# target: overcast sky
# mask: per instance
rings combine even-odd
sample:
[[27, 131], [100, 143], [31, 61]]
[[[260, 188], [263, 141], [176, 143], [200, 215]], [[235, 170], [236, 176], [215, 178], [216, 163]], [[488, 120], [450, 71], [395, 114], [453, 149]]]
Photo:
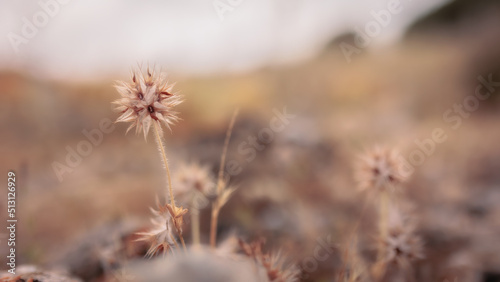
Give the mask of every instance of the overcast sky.
[[[191, 74], [204, 74], [216, 72], [246, 71], [267, 65], [293, 62], [311, 57], [336, 35], [359, 26], [361, 30], [373, 18], [371, 12], [387, 8], [389, 0], [205, 0], [152, 0], [148, 1], [116, 0], [59, 0], [67, 4], [60, 4], [54, 0], [40, 0], [41, 3], [56, 2], [58, 7], [50, 5], [53, 15], [45, 19], [40, 14], [44, 9], [38, 1], [0, 0], [0, 68], [12, 68], [62, 79], [79, 77], [89, 79], [116, 72], [128, 71], [130, 66], [139, 62], [155, 62], [170, 71]], [[448, 0], [401, 0], [402, 13], [393, 15], [388, 25], [382, 28], [382, 34], [374, 38], [373, 45], [389, 44], [399, 39], [406, 27], [419, 17], [444, 4]], [[31, 39], [23, 36], [23, 27], [34, 22], [35, 15], [41, 26]], [[214, 2], [235, 6], [225, 12], [221, 18], [214, 7]], [[10, 41], [17, 38], [17, 52]], [[23, 18], [31, 22], [26, 24]]]

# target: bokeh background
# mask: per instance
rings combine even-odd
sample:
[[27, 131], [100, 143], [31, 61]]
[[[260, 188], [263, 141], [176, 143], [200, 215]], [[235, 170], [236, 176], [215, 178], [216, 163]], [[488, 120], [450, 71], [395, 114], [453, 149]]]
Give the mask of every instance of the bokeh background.
[[[365, 29], [377, 22], [375, 17], [395, 1], [281, 1], [172, 1], [0, 1], [0, 172], [15, 171], [18, 177], [18, 263], [67, 269], [89, 280], [103, 279], [98, 262], [82, 271], [81, 257], [92, 258], [94, 249], [110, 243], [109, 234], [146, 226], [155, 195], [162, 193], [165, 179], [153, 140], [125, 133], [127, 125], [117, 124], [76, 168], [59, 180], [53, 168], [54, 162], [64, 163], [69, 149], [86, 139], [81, 131], [97, 129], [103, 119], [116, 120], [110, 102], [117, 98], [114, 81], [130, 79], [131, 67], [151, 65], [166, 71], [186, 101], [178, 108], [183, 120], [166, 133], [167, 149], [173, 171], [183, 162], [198, 161], [217, 171], [226, 129], [234, 109], [240, 109], [227, 157], [239, 163], [243, 170], [231, 180], [240, 187], [221, 214], [219, 231], [222, 237], [233, 232], [245, 238], [265, 237], [270, 249], [283, 249], [291, 260], [306, 269], [305, 259], [312, 256], [318, 241], [327, 238], [336, 249], [326, 261], [320, 261], [302, 276], [303, 281], [332, 281], [341, 265], [340, 254], [347, 232], [358, 219], [364, 239], [362, 243], [369, 257], [374, 207], [361, 214], [364, 196], [357, 191], [352, 169], [358, 155], [376, 144], [399, 148], [405, 158], [419, 148], [414, 141], [430, 138], [435, 128], [442, 128], [448, 137], [414, 172], [403, 192], [419, 222], [419, 231], [426, 243], [426, 258], [415, 265], [420, 281], [500, 281], [500, 28], [500, 5], [499, 1], [442, 0], [396, 1], [399, 13], [392, 13], [371, 37]], [[268, 126], [276, 111], [285, 109], [296, 117], [248, 163], [237, 147]], [[475, 93], [480, 77], [494, 82], [491, 95], [470, 112], [454, 130], [442, 115]], [[207, 242], [209, 209], [202, 211], [202, 240]], [[6, 220], [6, 191], [0, 193], [1, 221]], [[0, 262], [4, 265], [7, 247], [2, 234]], [[35, 20], [40, 23], [26, 38], [23, 34]], [[44, 19], [40, 12], [49, 9], [52, 14]], [[360, 36], [368, 40], [360, 47]]]

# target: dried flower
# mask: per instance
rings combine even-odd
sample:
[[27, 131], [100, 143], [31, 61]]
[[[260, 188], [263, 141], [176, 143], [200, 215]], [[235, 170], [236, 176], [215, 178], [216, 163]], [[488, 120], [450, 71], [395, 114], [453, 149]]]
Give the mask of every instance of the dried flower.
[[[207, 197], [215, 193], [215, 184], [208, 166], [202, 166], [194, 162], [193, 163], [181, 165], [179, 169], [174, 176], [175, 197], [184, 204], [192, 204], [197, 205], [208, 204], [208, 200]], [[199, 209], [199, 206], [195, 207]]]
[[145, 139], [153, 122], [162, 122], [166, 127], [170, 129], [170, 125], [179, 120], [177, 113], [172, 109], [182, 102], [181, 96], [172, 92], [173, 84], [170, 86], [161, 73], [157, 75], [148, 68], [146, 76], [139, 70], [133, 72], [132, 83], [128, 83], [121, 81], [115, 86], [122, 98], [112, 102], [118, 106], [114, 109], [122, 114], [115, 122], [130, 122], [132, 123], [127, 130], [127, 132], [135, 126], [138, 134], [142, 129]]
[[397, 159], [398, 154], [395, 150], [391, 150], [377, 147], [362, 157], [357, 170], [356, 177], [359, 183], [359, 188], [363, 190], [371, 189], [380, 190], [391, 188], [403, 182], [406, 179], [400, 174], [402, 163]]
[[301, 272], [293, 265], [286, 267], [284, 261], [283, 257], [279, 253], [271, 254], [262, 252], [262, 246], [265, 242], [262, 238], [249, 244], [239, 239], [239, 244], [245, 255], [253, 259], [258, 267], [262, 267], [265, 271], [268, 279], [271, 282], [287, 282], [298, 281], [298, 277]]
[[137, 233], [141, 237], [136, 241], [146, 241], [151, 243], [151, 246], [145, 255], [151, 257], [160, 252], [166, 253], [175, 243], [172, 231], [172, 226], [171, 217], [169, 211], [166, 206], [161, 206], [157, 197], [157, 204], [158, 210], [151, 208], [151, 210], [154, 216], [151, 220], [153, 227], [150, 231]]
[[165, 207], [172, 218], [173, 224], [177, 231], [180, 236], [182, 235], [183, 216], [188, 212], [188, 210], [178, 206], [175, 206], [168, 204]]
[[216, 198], [212, 205], [211, 219], [210, 230], [210, 244], [212, 248], [216, 248], [217, 225], [219, 213], [221, 209], [229, 199], [232, 194], [235, 190], [235, 188], [230, 187], [227, 185], [228, 180], [224, 180], [224, 168], [229, 142], [239, 110], [237, 108], [234, 112], [228, 128], [226, 132], [226, 137], [224, 142], [223, 151], [221, 155], [221, 159], [217, 182], [216, 189]]
[[395, 263], [401, 266], [405, 267], [409, 266], [410, 262], [414, 260], [423, 258], [423, 242], [419, 236], [415, 232], [416, 226], [409, 217], [404, 217], [402, 213], [393, 208], [389, 215], [389, 224], [387, 237], [381, 239], [384, 245], [385, 253], [385, 261], [391, 263]]

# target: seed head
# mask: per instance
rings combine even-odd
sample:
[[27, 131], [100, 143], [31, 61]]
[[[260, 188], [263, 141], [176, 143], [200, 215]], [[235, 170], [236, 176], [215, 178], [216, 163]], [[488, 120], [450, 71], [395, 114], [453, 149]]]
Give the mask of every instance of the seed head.
[[182, 203], [200, 205], [208, 201], [207, 197], [215, 193], [215, 184], [208, 166], [203, 166], [195, 162], [188, 164], [182, 164], [174, 176], [174, 185], [176, 189], [174, 193], [177, 199]]
[[396, 186], [403, 182], [406, 179], [400, 174], [402, 163], [397, 159], [398, 153], [394, 150], [388, 150], [390, 149], [376, 147], [365, 155], [361, 157], [356, 173], [356, 177], [358, 181], [360, 190], [381, 190], [391, 188]]
[[240, 247], [246, 256], [253, 259], [257, 266], [265, 271], [268, 281], [273, 282], [289, 282], [298, 281], [298, 277], [300, 273], [299, 269], [294, 265], [285, 266], [284, 259], [279, 252], [277, 253], [265, 253], [262, 251], [262, 247], [265, 241], [266, 240], [261, 239], [250, 243], [246, 243], [240, 239], [239, 242]]
[[410, 218], [405, 218], [398, 210], [392, 209], [389, 215], [389, 227], [387, 238], [383, 238], [381, 239], [384, 244], [386, 252], [385, 253], [385, 260], [389, 263], [395, 263], [398, 265], [405, 267], [409, 266], [411, 261], [423, 258], [423, 242], [419, 236], [415, 233], [416, 227]]
[[174, 84], [169, 85], [165, 78], [161, 73], [157, 75], [148, 68], [147, 74], [143, 74], [141, 70], [134, 71], [132, 77], [132, 82], [128, 83], [120, 81], [115, 86], [121, 97], [112, 103], [118, 106], [114, 109], [122, 114], [115, 122], [132, 122], [127, 131], [136, 126], [136, 133], [143, 131], [145, 139], [153, 122], [161, 122], [168, 128], [178, 120], [178, 113], [173, 110], [175, 106], [179, 105], [182, 101], [181, 96], [172, 92]]
[[165, 255], [168, 251], [175, 243], [173, 238], [171, 217], [169, 212], [166, 206], [161, 206], [157, 197], [157, 210], [150, 208], [154, 216], [151, 220], [153, 227], [149, 231], [137, 233], [140, 237], [137, 241], [144, 241], [149, 242], [151, 245], [145, 256], [151, 257], [155, 255], [161, 251]]

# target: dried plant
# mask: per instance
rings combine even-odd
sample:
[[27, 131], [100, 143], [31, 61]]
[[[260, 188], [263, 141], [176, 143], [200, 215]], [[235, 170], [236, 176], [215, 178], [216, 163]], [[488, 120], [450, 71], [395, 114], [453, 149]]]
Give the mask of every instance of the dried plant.
[[415, 233], [416, 229], [416, 225], [411, 218], [405, 216], [398, 210], [394, 208], [389, 212], [389, 229], [387, 238], [381, 238], [385, 246], [385, 260], [389, 263], [395, 263], [400, 266], [407, 268], [413, 260], [419, 259], [423, 259], [423, 242], [419, 236]]
[[267, 277], [270, 282], [287, 282], [298, 281], [298, 277], [300, 273], [299, 269], [292, 265], [285, 266], [285, 259], [281, 256], [279, 252], [274, 254], [266, 253], [262, 252], [262, 247], [265, 242], [264, 238], [256, 241], [249, 243], [239, 240], [240, 249], [241, 248], [245, 255], [253, 259], [257, 266], [264, 269]]
[[215, 248], [216, 244], [217, 228], [218, 216], [222, 207], [226, 204], [235, 189], [234, 187], [228, 186], [227, 180], [224, 179], [224, 169], [228, 146], [236, 118], [238, 114], [238, 110], [235, 110], [229, 126], [227, 131], [221, 159], [218, 177], [216, 188], [216, 198], [212, 205], [211, 221], [210, 232], [210, 244], [212, 248]]
[[177, 111], [172, 110], [183, 101], [180, 95], [172, 92], [174, 84], [168, 84], [168, 82], [161, 73], [157, 75], [154, 70], [151, 72], [148, 67], [146, 76], [139, 70], [133, 71], [131, 84], [122, 81], [118, 81], [116, 87], [121, 97], [112, 103], [118, 106], [114, 109], [122, 114], [115, 122], [131, 122], [127, 132], [136, 126], [136, 134], [142, 130], [145, 138], [154, 122], [160, 123], [161, 122], [168, 128], [177, 121], [179, 120]]
[[387, 271], [387, 267], [391, 264], [395, 264], [403, 267], [405, 271], [410, 271], [411, 261], [418, 258], [422, 258], [422, 241], [415, 233], [415, 225], [401, 214], [397, 209], [394, 192], [398, 191], [398, 187], [407, 179], [400, 174], [402, 167], [402, 163], [398, 158], [398, 154], [396, 150], [378, 147], [361, 157], [357, 168], [356, 175], [359, 185], [360, 190], [375, 192], [376, 203], [379, 209], [378, 218], [378, 224], [379, 228], [378, 239], [377, 260], [371, 268], [371, 274], [374, 281], [384, 281]]
[[384, 191], [394, 188], [401, 184], [406, 179], [400, 174], [402, 163], [397, 159], [398, 151], [380, 147], [376, 147], [362, 156], [361, 155], [356, 172], [356, 177], [358, 181], [359, 187], [361, 190]]
[[[387, 230], [388, 210], [390, 203], [390, 192], [394, 191], [395, 187], [401, 184], [405, 179], [400, 173], [402, 164], [397, 158], [398, 154], [396, 150], [378, 147], [377, 147], [360, 157], [361, 162], [358, 165], [356, 174], [360, 190], [368, 190], [376, 192], [379, 197], [379, 231], [381, 237], [387, 237]], [[379, 247], [379, 255], [381, 255], [382, 250], [382, 246]]]
[[172, 92], [173, 85], [169, 85], [163, 74], [157, 74], [148, 67], [146, 76], [140, 70], [132, 72], [132, 83], [120, 82], [115, 86], [122, 97], [112, 103], [117, 104], [116, 110], [122, 114], [115, 122], [131, 122], [127, 132], [135, 126], [137, 134], [142, 130], [146, 139], [151, 126], [153, 124], [157, 145], [166, 170], [170, 200], [170, 204], [167, 204], [165, 208], [169, 212], [182, 244], [185, 251], [186, 249], [182, 233], [182, 216], [188, 211], [180, 207], [176, 207], [173, 193], [172, 184], [163, 138], [163, 131], [160, 126], [162, 122], [169, 130], [171, 125], [179, 119], [173, 108], [182, 102], [181, 95]]
[[[131, 122], [127, 132], [136, 126], [136, 133], [142, 131], [146, 140], [150, 127], [154, 127], [155, 139], [165, 168], [167, 180], [167, 197], [170, 201], [162, 205], [157, 197], [157, 208], [152, 210], [154, 217], [152, 221], [153, 226], [149, 231], [138, 233], [140, 241], [145, 241], [151, 244], [145, 256], [149, 257], [170, 252], [176, 254], [174, 247], [179, 248], [178, 239], [184, 248], [183, 258], [195, 257], [196, 251], [207, 252], [211, 255], [227, 258], [242, 258], [248, 262], [250, 266], [256, 265], [256, 276], [263, 275], [270, 281], [280, 282], [297, 281], [300, 272], [298, 268], [286, 265], [285, 260], [279, 253], [267, 253], [263, 251], [264, 239], [249, 243], [232, 239], [216, 247], [218, 218], [221, 210], [230, 198], [235, 189], [224, 175], [224, 169], [229, 143], [239, 110], [234, 112], [226, 133], [216, 184], [208, 167], [195, 163], [180, 165], [172, 182], [163, 136], [162, 124], [168, 128], [179, 119], [173, 108], [183, 102], [180, 96], [172, 92], [173, 85], [169, 85], [161, 74], [157, 75], [148, 68], [146, 74], [134, 71], [131, 83], [119, 82], [116, 87], [122, 98], [114, 102], [121, 115], [116, 122]], [[360, 158], [356, 172], [356, 176], [360, 190], [374, 192], [377, 197], [375, 202], [378, 206], [378, 247], [377, 258], [371, 268], [358, 252], [358, 234], [356, 234], [360, 220], [356, 223], [343, 257], [344, 264], [337, 278], [341, 281], [351, 282], [364, 280], [369, 277], [374, 281], [384, 281], [389, 265], [396, 265], [402, 269], [409, 271], [413, 260], [422, 258], [422, 240], [415, 234], [416, 227], [395, 209], [393, 194], [406, 179], [401, 175], [402, 165], [395, 150], [377, 147]], [[210, 228], [210, 250], [201, 246], [187, 250], [183, 235], [184, 216], [188, 213], [188, 209], [176, 205], [175, 196], [181, 205], [191, 206], [190, 212], [192, 228], [192, 242], [194, 246], [200, 245], [200, 210], [210, 203], [213, 195]], [[245, 256], [235, 253], [236, 241], [243, 252]], [[362, 208], [363, 213], [368, 202]]]
[[181, 164], [179, 168], [175, 173], [173, 181], [176, 188], [174, 193], [177, 199], [182, 203], [191, 205], [193, 203], [193, 199], [197, 199], [201, 197], [207, 198], [215, 193], [215, 184], [209, 168], [207, 165], [201, 165], [195, 162]]
[[161, 253], [166, 254], [169, 250], [173, 252], [172, 247], [176, 244], [174, 236], [172, 232], [172, 223], [171, 216], [166, 205], [161, 205], [157, 197], [157, 210], [150, 208], [154, 216], [151, 220], [153, 227], [152, 229], [146, 232], [141, 232], [136, 235], [141, 236], [136, 240], [140, 241], [144, 241], [149, 242], [151, 246], [147, 252], [145, 256], [151, 257], [161, 252]]
[[215, 191], [215, 184], [208, 166], [203, 166], [194, 162], [189, 164], [182, 164], [174, 175], [175, 197], [182, 203], [190, 206], [191, 226], [191, 232], [194, 246], [200, 244], [200, 210], [209, 204], [209, 198]]
[[392, 266], [396, 266], [398, 270], [402, 270], [401, 274], [408, 276], [409, 281], [413, 281], [413, 273], [412, 262], [416, 260], [424, 258], [423, 251], [423, 241], [416, 233], [416, 226], [410, 217], [404, 217], [398, 209], [393, 208], [390, 212], [388, 231], [387, 235], [379, 238], [379, 242], [383, 247], [383, 252], [377, 262], [373, 265], [372, 272], [376, 281], [381, 281], [386, 278], [387, 269]]
[[353, 282], [364, 281], [366, 270], [366, 266], [364, 260], [360, 256], [358, 250], [358, 237], [355, 233], [350, 239], [348, 245], [345, 249], [342, 255], [343, 265], [339, 273], [336, 281], [343, 282]]

